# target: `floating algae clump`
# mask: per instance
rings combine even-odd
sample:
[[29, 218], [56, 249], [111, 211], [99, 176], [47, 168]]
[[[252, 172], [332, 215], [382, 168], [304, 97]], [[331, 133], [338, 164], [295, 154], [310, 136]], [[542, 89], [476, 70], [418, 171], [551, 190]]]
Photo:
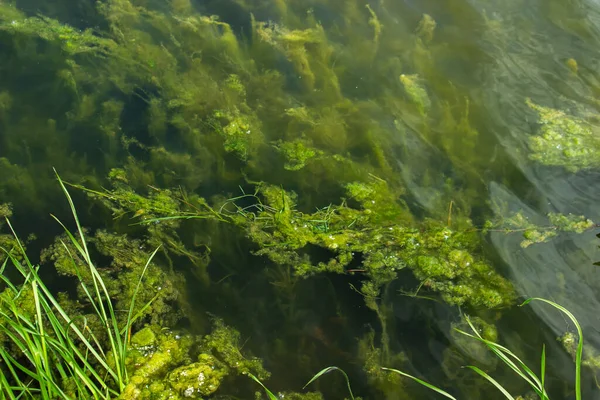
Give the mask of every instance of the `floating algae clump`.
[[[478, 231], [468, 224], [456, 232], [440, 222], [432, 220], [415, 221], [408, 208], [401, 199], [403, 189], [390, 187], [384, 180], [373, 177], [367, 182], [353, 182], [345, 185], [347, 198], [337, 205], [331, 204], [306, 214], [297, 209], [297, 195], [279, 187], [263, 183], [258, 185], [255, 194], [238, 197], [247, 203], [244, 207], [236, 204], [236, 199], [227, 200], [217, 211], [200, 198], [195, 199], [204, 210], [185, 202], [178, 203], [173, 194], [162, 190], [162, 195], [172, 197], [167, 208], [160, 204], [148, 201], [123, 186], [113, 192], [108, 192], [102, 197], [110, 208], [115, 209], [117, 202], [122, 213], [132, 206], [127, 197], [145, 205], [145, 213], [168, 221], [175, 217], [211, 219], [232, 224], [241, 228], [257, 247], [255, 255], [264, 256], [274, 263], [294, 270], [297, 275], [306, 277], [325, 272], [342, 274], [359, 272], [367, 276], [375, 290], [396, 279], [400, 270], [408, 267], [421, 282], [421, 286], [440, 293], [449, 304], [468, 304], [492, 308], [506, 306], [515, 298], [511, 284], [495, 272], [491, 264], [476, 252], [480, 242]], [[148, 224], [148, 230], [152, 229], [156, 224]], [[255, 204], [246, 205], [249, 200]]]
[[263, 368], [260, 360], [255, 358], [249, 360], [240, 353], [239, 333], [226, 325], [221, 320], [216, 320], [214, 331], [203, 337], [199, 337], [167, 331], [155, 325], [147, 326], [131, 337], [131, 346], [128, 358], [128, 366], [131, 378], [129, 383], [121, 395], [120, 399], [170, 399], [203, 398], [214, 394], [222, 384], [224, 379], [233, 373], [241, 374], [250, 372], [262, 379], [268, 378], [269, 374]]
[[[478, 242], [477, 233], [454, 231], [435, 221], [427, 220], [419, 224], [414, 222], [406, 209], [396, 198], [397, 194], [380, 179], [369, 183], [354, 183], [347, 185], [348, 201], [338, 205], [330, 205], [311, 214], [305, 214], [295, 209], [295, 195], [273, 186], [261, 185], [258, 191], [261, 203], [257, 205], [255, 213], [245, 210], [234, 217], [234, 222], [246, 229], [248, 236], [260, 247], [254, 254], [266, 256], [275, 263], [292, 267], [299, 276], [308, 276], [322, 272], [348, 273], [357, 270], [369, 277], [375, 288], [396, 279], [399, 270], [409, 267], [425, 287], [440, 292], [445, 300], [452, 304], [468, 304], [493, 308], [511, 304], [514, 295], [511, 285], [494, 271], [493, 267], [484, 259], [474, 253]], [[311, 246], [326, 249], [330, 255], [329, 259], [317, 258], [308, 250]], [[360, 261], [360, 267], [349, 268], [353, 262]], [[350, 202], [359, 203], [358, 207], [349, 207]]]
[[484, 231], [495, 228], [503, 231], [508, 234], [518, 232], [522, 233], [523, 239], [520, 244], [521, 248], [526, 248], [532, 245], [540, 243], [544, 243], [556, 237], [563, 232], [572, 232], [580, 234], [590, 229], [598, 226], [595, 222], [581, 215], [554, 213], [548, 213], [546, 216], [549, 223], [545, 225], [541, 225], [532, 221], [526, 215], [523, 210], [516, 212], [509, 212], [503, 209], [501, 205], [495, 203], [494, 210], [497, 216], [497, 221], [487, 221], [485, 225]]
[[171, 386], [177, 393], [182, 393], [185, 398], [202, 398], [202, 396], [208, 396], [214, 393], [219, 387], [223, 378], [228, 374], [228, 369], [220, 362], [211, 355], [202, 353], [198, 357], [198, 362], [177, 368], [169, 374], [168, 379]]
[[545, 165], [561, 166], [571, 172], [576, 172], [582, 169], [600, 167], [600, 138], [585, 121], [580, 120], [561, 111], [535, 104], [527, 98], [526, 104], [538, 113], [541, 126], [539, 134], [530, 138], [530, 145], [532, 152], [530, 158]]

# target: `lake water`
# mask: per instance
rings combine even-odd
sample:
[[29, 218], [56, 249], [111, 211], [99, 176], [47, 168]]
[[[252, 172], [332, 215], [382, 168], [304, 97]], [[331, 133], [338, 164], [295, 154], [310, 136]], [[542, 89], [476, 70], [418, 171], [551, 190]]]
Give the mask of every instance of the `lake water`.
[[[516, 352], [537, 372], [542, 345], [546, 346], [549, 397], [574, 400], [575, 363], [558, 338], [576, 329], [564, 314], [541, 302], [517, 307], [527, 297], [542, 297], [567, 307], [581, 323], [585, 338], [583, 398], [600, 400], [600, 285], [598, 225], [600, 215], [600, 2], [593, 0], [105, 0], [94, 2], [87, 0], [0, 0], [0, 204], [11, 203], [13, 223], [22, 238], [35, 234], [27, 244], [31, 259], [41, 260], [53, 288], [74, 292], [71, 280], [53, 272], [51, 258], [39, 256], [62, 231], [49, 214], [70, 222], [68, 205], [54, 176], [53, 167], [67, 182], [96, 190], [125, 187], [147, 197], [165, 188], [193, 203], [200, 195], [217, 210], [226, 199], [253, 192], [260, 181], [296, 194], [296, 220], [308, 215], [327, 216], [326, 222], [311, 221], [314, 230], [304, 247], [290, 243], [299, 239], [272, 226], [262, 227], [282, 249], [310, 259], [315, 270], [300, 279], [297, 267], [271, 253], [255, 253], [267, 246], [249, 223], [187, 220], [176, 226], [136, 225], [141, 218], [173, 215], [159, 210], [165, 203], [135, 203], [130, 197], [117, 207], [76, 187], [69, 187], [89, 237], [103, 230], [135, 240], [148, 255], [157, 243], [166, 247], [158, 264], [173, 291], [168, 299], [170, 318], [162, 314], [152, 321], [201, 335], [209, 331], [211, 315], [240, 331], [244, 350], [261, 359], [272, 375], [266, 383], [274, 392], [299, 391], [315, 372], [334, 364], [348, 372], [356, 396], [371, 399], [439, 398], [410, 381], [384, 381], [368, 371], [374, 364], [398, 368], [437, 384], [462, 399], [503, 398], [501, 393], [463, 365], [477, 364], [499, 379], [514, 396], [529, 394], [527, 385], [453, 328], [467, 329], [462, 315], [477, 316], [498, 329], [498, 341]], [[340, 269], [320, 267], [340, 253], [336, 241], [342, 231], [329, 231], [341, 209], [327, 215], [326, 206], [370, 211], [365, 202], [348, 194], [349, 183], [385, 182], [392, 211], [374, 206], [373, 229], [408, 226], [423, 234], [434, 220], [452, 232], [478, 232], [470, 254], [491, 264], [495, 273], [510, 282], [516, 296], [492, 309], [474, 300], [452, 301], [442, 295], [460, 279], [452, 275], [435, 287], [401, 249], [386, 253], [397, 262], [382, 262], [394, 275], [377, 287], [376, 310], [365, 302], [364, 283], [380, 275], [365, 264], [370, 257], [365, 249]], [[347, 396], [344, 380], [332, 372], [311, 387], [332, 399]], [[253, 398], [254, 383], [242, 376], [216, 393], [217, 398]], [[117, 257], [96, 242], [99, 265]], [[237, 201], [249, 213], [259, 197]], [[107, 271], [117, 277], [128, 267], [114, 266]]]

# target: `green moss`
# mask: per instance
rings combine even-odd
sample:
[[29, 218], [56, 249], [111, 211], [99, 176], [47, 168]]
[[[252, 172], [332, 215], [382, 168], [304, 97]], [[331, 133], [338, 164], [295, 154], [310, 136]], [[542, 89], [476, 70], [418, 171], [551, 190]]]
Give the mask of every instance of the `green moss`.
[[554, 225], [559, 231], [569, 232], [582, 233], [596, 226], [595, 222], [583, 216], [579, 216], [571, 214], [566, 215], [557, 213], [549, 213], [548, 217], [552, 225]]
[[495, 211], [498, 217], [497, 221], [488, 221], [485, 228], [486, 231], [490, 229], [500, 229], [507, 233], [518, 232], [522, 232], [523, 238], [520, 244], [522, 248], [526, 248], [534, 244], [547, 242], [553, 238], [558, 236], [560, 232], [569, 232], [582, 233], [596, 226], [595, 222], [583, 216], [579, 216], [571, 214], [551, 213], [547, 213], [548, 225], [542, 225], [542, 219], [537, 223], [531, 220], [521, 211], [511, 213], [503, 210], [496, 204]]
[[136, 333], [131, 337], [131, 345], [137, 348], [151, 346], [155, 345], [157, 339], [156, 335], [153, 330], [149, 327], [145, 327]]
[[165, 385], [148, 385], [164, 380], [167, 374], [179, 365], [190, 363], [189, 353], [195, 339], [188, 335], [181, 336], [172, 332], [166, 331], [157, 326], [151, 326], [144, 329], [136, 341], [145, 341], [142, 339], [150, 339], [148, 344], [140, 344], [132, 342], [127, 361], [130, 377], [129, 383], [122, 392], [121, 399], [154, 399], [154, 390], [160, 389], [164, 390]]
[[[115, 235], [99, 229], [94, 235], [87, 234], [89, 247], [106, 257], [106, 263], [96, 265], [111, 296], [115, 301], [115, 308], [127, 310], [138, 287], [138, 282], [150, 254], [145, 245], [142, 241], [132, 239], [124, 235]], [[180, 297], [181, 277], [170, 271], [163, 265], [156, 264], [157, 258], [146, 271], [137, 293], [134, 314], [141, 313], [138, 317], [145, 318], [155, 324], [167, 325], [175, 323], [181, 316], [176, 310], [176, 300]], [[93, 278], [89, 269], [77, 250], [64, 235], [57, 237], [55, 243], [42, 251], [41, 259], [45, 263], [52, 263], [59, 274], [78, 278], [90, 287], [94, 284]], [[89, 303], [85, 294], [79, 287], [78, 292], [79, 300], [84, 304]], [[122, 322], [128, 316], [124, 313], [118, 316], [118, 320]], [[145, 306], [151, 301], [150, 307]]]
[[[512, 302], [514, 294], [510, 284], [495, 272], [493, 268], [487, 261], [473, 253], [478, 242], [477, 233], [455, 232], [434, 221], [427, 221], [417, 229], [402, 205], [397, 202], [393, 193], [382, 180], [373, 180], [370, 184], [356, 183], [348, 185], [348, 196], [360, 204], [360, 208], [353, 208], [344, 203], [338, 206], [328, 206], [312, 214], [304, 214], [295, 210], [294, 195], [272, 186], [260, 186], [259, 191], [263, 200], [258, 212], [239, 214], [233, 221], [245, 228], [249, 236], [259, 247], [256, 255], [265, 255], [274, 263], [287, 265], [303, 277], [326, 271], [345, 274], [347, 266], [359, 255], [363, 258], [361, 269], [374, 283], [374, 290], [382, 285], [395, 279], [398, 270], [409, 266], [426, 287], [442, 293], [443, 298], [452, 304], [469, 304], [491, 308], [505, 306]], [[333, 254], [329, 260], [312, 260], [310, 254], [303, 250], [308, 244], [328, 249]], [[367, 300], [377, 295], [367, 295]]]
[[2, 5], [2, 10], [8, 10], [8, 13], [1, 13], [0, 22], [0, 31], [4, 31], [13, 35], [36, 36], [46, 41], [58, 43], [63, 51], [69, 55], [91, 52], [105, 52], [115, 44], [110, 40], [102, 38], [93, 34], [91, 30], [81, 31], [67, 25], [62, 24], [55, 20], [44, 16], [27, 18], [14, 7], [7, 5]]
[[242, 114], [236, 109], [229, 111], [217, 111], [214, 115], [219, 122], [220, 126], [217, 130], [224, 140], [223, 147], [228, 152], [235, 153], [238, 157], [244, 161], [248, 159], [253, 147], [260, 143], [262, 136], [259, 123], [252, 118]]
[[373, 30], [373, 41], [376, 47], [379, 43], [379, 41], [383, 28], [383, 26], [377, 16], [374, 10], [368, 4], [365, 6], [369, 12], [371, 16], [368, 21]]

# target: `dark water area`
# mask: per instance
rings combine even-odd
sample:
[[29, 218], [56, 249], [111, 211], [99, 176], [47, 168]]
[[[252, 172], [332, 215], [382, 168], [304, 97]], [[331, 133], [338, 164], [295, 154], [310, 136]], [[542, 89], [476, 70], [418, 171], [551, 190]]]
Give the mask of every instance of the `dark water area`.
[[[547, 355], [546, 386], [551, 399], [575, 399], [575, 365], [564, 333], [576, 333], [574, 324], [562, 313], [541, 301], [518, 307], [528, 297], [541, 297], [562, 305], [576, 316], [584, 331], [583, 399], [600, 399], [600, 285], [598, 239], [600, 180], [600, 3], [596, 0], [371, 0], [55, 0], [0, 0], [0, 205], [10, 204], [10, 220], [51, 289], [77, 299], [76, 278], [64, 270], [54, 244], [64, 231], [51, 214], [74, 230], [70, 209], [53, 170], [67, 183], [98, 267], [110, 280], [117, 305], [131, 289], [133, 275], [157, 246], [161, 246], [144, 289], [145, 297], [159, 299], [134, 328], [149, 324], [201, 337], [210, 333], [216, 317], [240, 333], [240, 352], [249, 359], [258, 358], [271, 376], [263, 383], [281, 398], [299, 398], [293, 392], [319, 391], [327, 399], [348, 398], [346, 382], [335, 370], [302, 390], [314, 373], [333, 365], [347, 372], [355, 396], [365, 399], [419, 399], [443, 397], [412, 381], [382, 372], [381, 367], [396, 368], [435, 384], [460, 399], [505, 399], [489, 382], [464, 366], [477, 365], [496, 379], [517, 399], [537, 398], [531, 388], [485, 348], [455, 329], [471, 332], [464, 316], [471, 316], [480, 333], [510, 349], [537, 373], [543, 344]], [[231, 367], [231, 376], [208, 399], [249, 399], [264, 395], [253, 381]], [[11, 246], [9, 226], [0, 223], [0, 246]]]

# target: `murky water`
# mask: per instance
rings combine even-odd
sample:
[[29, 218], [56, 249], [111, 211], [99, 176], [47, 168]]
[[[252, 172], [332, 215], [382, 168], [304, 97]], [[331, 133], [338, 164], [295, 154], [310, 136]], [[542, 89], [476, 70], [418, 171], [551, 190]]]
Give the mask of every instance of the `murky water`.
[[[600, 398], [598, 383], [600, 343], [600, 285], [598, 239], [600, 180], [600, 2], [593, 0], [395, 0], [362, 1], [354, 0], [184, 0], [20, 1], [0, 1], [0, 204], [12, 203], [14, 224], [22, 236], [37, 235], [27, 246], [34, 259], [61, 232], [48, 214], [68, 218], [68, 207], [53, 176], [53, 167], [67, 181], [97, 190], [111, 187], [107, 176], [115, 169], [125, 170], [122, 181], [144, 196], [163, 188], [203, 197], [215, 205], [265, 182], [297, 193], [297, 209], [306, 214], [347, 201], [346, 184], [385, 180], [394, 200], [411, 213], [385, 223], [416, 224], [432, 219], [454, 231], [476, 231], [493, 221], [479, 237], [474, 255], [490, 261], [497, 272], [512, 282], [519, 300], [534, 296], [552, 300], [572, 311], [583, 327], [589, 366], [584, 367], [583, 392], [586, 399]], [[469, 301], [456, 305], [421, 283], [428, 281], [406, 268], [378, 288], [378, 313], [367, 305], [360, 286], [372, 278], [361, 264], [367, 252], [353, 259], [341, 274], [326, 272], [299, 279], [288, 265], [254, 253], [262, 244], [250, 239], [252, 232], [216, 222], [185, 221], [172, 232], [144, 230], [130, 224], [148, 209], [118, 216], [79, 189], [72, 189], [84, 226], [144, 240], [174, 241], [162, 266], [180, 277], [175, 304], [183, 310], [177, 323], [201, 335], [207, 330], [209, 312], [239, 330], [248, 349], [274, 374], [267, 383], [274, 391], [298, 391], [314, 373], [331, 364], [347, 370], [356, 394], [368, 398], [408, 399], [435, 396], [410, 382], [385, 382], [368, 375], [374, 348], [380, 351], [378, 362], [414, 373], [465, 399], [502, 398], [489, 383], [461, 366], [471, 363], [486, 367], [515, 395], [527, 395], [529, 388], [492, 358], [454, 332], [464, 313], [476, 315], [498, 328], [498, 340], [537, 368], [543, 343], [546, 347], [550, 398], [573, 398], [574, 363], [557, 338], [575, 328], [560, 312], [538, 303], [519, 309], [516, 304], [490, 309]], [[331, 373], [314, 385], [329, 398], [343, 398], [345, 382]], [[298, 251], [326, 264], [336, 248], [309, 244]], [[548, 213], [577, 216], [586, 229], [561, 229]], [[254, 387], [251, 382], [222, 390], [224, 397], [251, 398]], [[58, 275], [48, 274], [58, 289], [67, 286]], [[556, 237], [540, 238], [551, 231]]]

